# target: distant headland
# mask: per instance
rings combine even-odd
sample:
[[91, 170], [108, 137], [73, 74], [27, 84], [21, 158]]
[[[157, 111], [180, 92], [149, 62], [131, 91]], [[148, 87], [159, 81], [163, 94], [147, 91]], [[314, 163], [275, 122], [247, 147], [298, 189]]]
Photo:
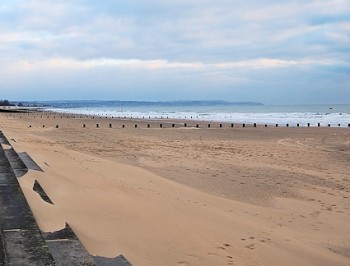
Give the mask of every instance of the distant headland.
[[76, 108], [85, 106], [96, 107], [128, 106], [130, 107], [135, 106], [145, 106], [143, 107], [152, 106], [209, 106], [232, 106], [236, 105], [243, 106], [241, 105], [252, 106], [259, 106], [264, 104], [256, 102], [238, 102], [218, 100], [188, 100], [166, 101], [127, 101], [115, 100], [111, 101], [99, 100], [60, 100], [58, 101], [23, 101], [20, 103], [26, 106], [46, 107], [63, 108], [61, 107], [70, 108]]

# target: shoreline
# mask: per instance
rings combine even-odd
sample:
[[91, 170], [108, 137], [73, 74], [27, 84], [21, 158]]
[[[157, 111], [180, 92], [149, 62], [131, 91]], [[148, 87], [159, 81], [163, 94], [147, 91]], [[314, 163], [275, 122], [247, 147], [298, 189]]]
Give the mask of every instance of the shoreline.
[[260, 122], [249, 123], [220, 121], [206, 120], [202, 120], [194, 118], [187, 118], [185, 119], [181, 118], [157, 117], [142, 117], [114, 116], [98, 114], [90, 114], [68, 113], [52, 112], [52, 111], [33, 109], [27, 109], [23, 108], [18, 111], [14, 110], [14, 111], [9, 110], [4, 113], [10, 113], [24, 113], [30, 115], [39, 116], [36, 118], [56, 118], [56, 116], [59, 118], [88, 119], [97, 119], [108, 120], [109, 122], [118, 121], [124, 121], [128, 122], [132, 121], [136, 123], [138, 122], [143, 124], [146, 123], [151, 123], [166, 124], [170, 125], [175, 124], [186, 127], [210, 128], [213, 126], [220, 127], [232, 127], [230, 128], [239, 127], [272, 127], [301, 128], [315, 128], [313, 127], [322, 128], [326, 127], [331, 128], [350, 128], [350, 123], [341, 124], [341, 123], [330, 124], [320, 123], [322, 122], [314, 123], [258, 123]]
[[152, 111], [118, 111], [111, 109], [105, 109], [103, 108], [95, 110], [93, 107], [85, 109], [80, 112], [74, 109], [60, 109], [41, 107], [10, 107], [15, 111], [19, 108], [23, 111], [36, 112], [53, 115], [54, 114], [66, 116], [87, 117], [95, 117], [117, 119], [123, 119], [139, 121], [155, 121], [162, 122], [181, 121], [182, 123], [213, 124], [223, 124], [240, 126], [259, 125], [267, 127], [273, 126], [282, 127], [335, 127], [350, 128], [350, 118], [348, 110], [342, 109], [336, 112], [332, 109], [333, 112], [328, 112], [324, 110], [313, 110], [311, 106], [309, 111], [287, 110], [289, 106], [285, 106], [286, 110], [275, 110], [271, 113], [266, 111], [262, 112], [258, 111], [254, 113], [254, 109], [249, 112], [246, 110], [232, 110], [227, 113], [214, 111], [213, 112], [203, 113], [198, 111], [166, 111], [166, 108], [162, 111], [158, 110]]
[[[152, 122], [144, 121], [135, 128], [135, 121], [100, 118], [66, 118], [66, 115], [53, 117], [33, 118], [37, 114], [15, 115], [0, 114], [0, 124], [17, 150], [27, 150], [45, 173], [23, 176], [20, 182], [40, 227], [46, 231], [55, 230], [67, 221], [83, 244], [92, 255], [112, 257], [122, 253], [135, 265], [175, 265], [179, 264], [198, 265], [252, 264], [257, 265], [333, 264], [348, 265], [350, 256], [346, 248], [350, 244], [349, 207], [350, 181], [347, 173], [350, 156], [350, 133], [347, 128], [305, 127], [296, 128], [252, 126], [230, 128], [228, 123], [221, 129], [218, 122], [213, 128], [179, 127], [159, 127], [159, 120], [148, 131], [147, 124]], [[31, 189], [34, 178], [38, 180], [49, 197], [55, 203], [55, 207], [42, 203]], [[273, 258], [267, 254], [276, 254]]]

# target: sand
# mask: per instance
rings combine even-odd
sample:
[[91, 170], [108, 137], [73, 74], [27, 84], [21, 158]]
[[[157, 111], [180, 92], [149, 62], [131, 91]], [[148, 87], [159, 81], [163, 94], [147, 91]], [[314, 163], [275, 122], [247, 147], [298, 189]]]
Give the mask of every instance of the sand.
[[[144, 121], [78, 117], [40, 114], [0, 114], [0, 128], [11, 142], [17, 152], [26, 151], [45, 172], [30, 171], [18, 180], [42, 231], [54, 231], [62, 229], [67, 221], [88, 251], [94, 255], [113, 257], [122, 254], [134, 265], [350, 265], [350, 128], [318, 128], [232, 127], [225, 125], [220, 129], [217, 123], [208, 128], [206, 123], [191, 121], [187, 128], [179, 127], [181, 121]], [[32, 189], [35, 179], [39, 182], [54, 204], [48, 204]]]

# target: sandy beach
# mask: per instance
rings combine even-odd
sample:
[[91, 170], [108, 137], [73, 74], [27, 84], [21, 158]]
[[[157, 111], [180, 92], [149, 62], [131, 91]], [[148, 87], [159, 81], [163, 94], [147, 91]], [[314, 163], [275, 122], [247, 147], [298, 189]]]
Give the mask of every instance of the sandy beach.
[[[215, 122], [209, 129], [207, 123], [190, 121], [185, 129], [179, 121], [142, 121], [39, 113], [19, 114], [0, 114], [0, 128], [10, 141], [17, 152], [26, 151], [44, 171], [28, 171], [19, 181], [41, 230], [47, 232], [61, 230], [67, 221], [87, 250], [93, 255], [112, 257], [122, 254], [134, 265], [350, 265], [350, 128], [303, 128], [235, 126], [225, 125], [221, 128]], [[47, 204], [33, 189], [36, 179], [55, 205]]]

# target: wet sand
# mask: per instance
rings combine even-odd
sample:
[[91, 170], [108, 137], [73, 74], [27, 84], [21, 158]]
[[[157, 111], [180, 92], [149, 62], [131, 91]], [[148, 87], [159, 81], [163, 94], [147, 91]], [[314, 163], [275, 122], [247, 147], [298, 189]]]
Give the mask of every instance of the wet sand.
[[[69, 116], [38, 114], [0, 114], [1, 128], [17, 151], [26, 151], [45, 172], [30, 172], [19, 180], [41, 229], [45, 231], [54, 231], [62, 229], [67, 221], [88, 251], [94, 255], [113, 257], [122, 254], [134, 265], [350, 265], [350, 128], [314, 128], [236, 127], [213, 125], [209, 129], [206, 123], [188, 122], [188, 127], [179, 127], [180, 121], [165, 121], [158, 122], [96, 118], [82, 118]], [[44, 202], [32, 188], [36, 178], [55, 205]]]

